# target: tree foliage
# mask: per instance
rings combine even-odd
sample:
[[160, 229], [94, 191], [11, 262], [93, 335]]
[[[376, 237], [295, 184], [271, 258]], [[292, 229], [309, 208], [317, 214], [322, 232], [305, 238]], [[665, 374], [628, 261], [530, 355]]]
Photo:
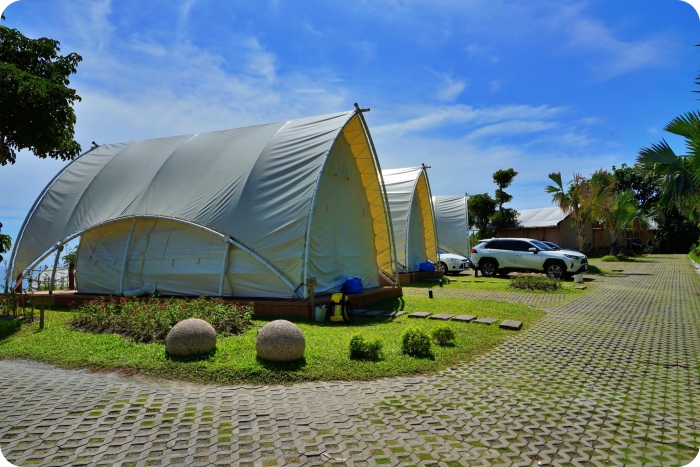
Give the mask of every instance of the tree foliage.
[[496, 211], [497, 202], [487, 193], [471, 195], [468, 200], [468, 212], [470, 225], [476, 226], [479, 231], [480, 238], [486, 238], [491, 217]]
[[491, 215], [491, 225], [495, 230], [512, 227], [517, 225], [518, 212], [511, 208], [503, 208], [504, 204], [512, 201], [513, 196], [503, 191], [512, 184], [513, 180], [518, 174], [513, 168], [503, 170], [498, 170], [492, 174], [494, 182], [498, 187], [495, 192], [495, 200], [497, 204], [497, 211]]
[[616, 190], [618, 194], [628, 190], [632, 190], [634, 194], [634, 198], [643, 212], [648, 215], [655, 211], [661, 195], [660, 188], [653, 177], [638, 166], [631, 167], [624, 163], [620, 167], [612, 166], [612, 173], [616, 180]]
[[16, 30], [0, 25], [0, 165], [14, 164], [18, 150], [28, 149], [38, 157], [71, 160], [80, 154], [80, 145], [73, 140], [76, 117], [72, 106], [74, 102], [81, 100], [76, 91], [68, 87], [70, 75], [74, 74], [82, 58], [74, 53], [63, 56], [59, 55], [59, 42], [47, 38], [29, 39]]
[[697, 222], [700, 221], [700, 112], [691, 111], [674, 119], [663, 129], [668, 132], [683, 137], [686, 145], [686, 154], [678, 156], [665, 140], [651, 145], [640, 150], [637, 160], [638, 165], [649, 175], [655, 179], [660, 188], [659, 207], [667, 211], [676, 208]]
[[11, 238], [9, 235], [3, 234], [1, 233], [2, 227], [2, 223], [0, 223], [0, 261], [4, 260], [3, 259], [2, 253], [6, 253], [9, 252], [12, 246]]

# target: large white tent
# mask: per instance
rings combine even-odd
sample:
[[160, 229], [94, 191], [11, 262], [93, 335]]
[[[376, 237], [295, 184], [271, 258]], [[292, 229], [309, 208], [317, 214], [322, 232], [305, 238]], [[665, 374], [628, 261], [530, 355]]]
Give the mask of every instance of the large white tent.
[[433, 196], [433, 201], [439, 246], [444, 251], [468, 257], [470, 248], [468, 211], [467, 202], [467, 195], [448, 195], [444, 196]]
[[398, 263], [400, 272], [411, 272], [418, 271], [419, 264], [427, 260], [437, 263], [437, 240], [430, 188], [425, 166], [410, 168], [383, 170], [382, 173], [389, 203]]
[[394, 277], [396, 270], [389, 214], [378, 161], [361, 110], [221, 131], [105, 145], [94, 148], [66, 166], [42, 192], [24, 221], [11, 258], [11, 275], [17, 280], [67, 242], [80, 236], [76, 274], [78, 292], [112, 294], [154, 285], [158, 293], [288, 298], [307, 297], [306, 277], [317, 277], [316, 293], [337, 291], [348, 277], [360, 277], [366, 287], [379, 286], [378, 274]]

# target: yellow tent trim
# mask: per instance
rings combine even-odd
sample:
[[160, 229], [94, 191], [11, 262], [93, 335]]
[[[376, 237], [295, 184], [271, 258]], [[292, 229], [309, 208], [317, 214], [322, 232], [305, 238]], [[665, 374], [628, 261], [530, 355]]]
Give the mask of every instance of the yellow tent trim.
[[373, 220], [373, 227], [375, 235], [375, 246], [377, 253], [377, 262], [380, 270], [394, 274], [395, 270], [393, 262], [391, 240], [382, 190], [378, 175], [378, 168], [375, 163], [369, 143], [358, 114], [355, 114], [341, 131], [349, 144], [361, 176], [361, 180], [370, 205], [370, 214]]
[[430, 193], [424, 168], [417, 181], [416, 191], [421, 209], [424, 232], [425, 250], [428, 259], [432, 261], [438, 262], [436, 230], [433, 210]]

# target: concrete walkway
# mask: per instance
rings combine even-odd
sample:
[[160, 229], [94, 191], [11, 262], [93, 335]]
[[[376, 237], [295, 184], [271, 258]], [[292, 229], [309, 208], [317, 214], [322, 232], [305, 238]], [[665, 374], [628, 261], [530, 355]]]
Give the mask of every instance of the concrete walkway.
[[640, 262], [615, 264], [626, 273], [619, 277], [596, 277], [594, 290], [561, 306], [547, 307], [548, 313], [535, 327], [521, 332], [488, 354], [430, 377], [390, 379], [367, 383], [323, 383], [260, 387], [215, 387], [62, 370], [32, 362], [0, 361], [0, 449], [16, 465], [236, 465], [247, 466], [304, 465], [525, 465], [678, 465], [685, 465], [697, 454], [700, 443], [700, 279], [686, 256], [656, 256]]

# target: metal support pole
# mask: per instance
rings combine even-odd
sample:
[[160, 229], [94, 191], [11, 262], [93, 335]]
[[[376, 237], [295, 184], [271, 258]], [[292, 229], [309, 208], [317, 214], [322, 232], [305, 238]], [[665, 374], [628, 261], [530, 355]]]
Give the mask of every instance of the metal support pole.
[[55, 282], [55, 278], [57, 267], [61, 252], [62, 252], [63, 248], [63, 246], [59, 246], [57, 249], [50, 281], [49, 286], [49, 292], [48, 290], [49, 295], [52, 295], [53, 293]]
[[228, 263], [230, 244], [229, 242], [230, 238], [228, 236], [224, 238], [225, 245], [220, 278], [219, 288], [219, 292], [218, 296], [223, 297], [224, 292], [224, 288], [226, 273], [228, 267]]
[[120, 277], [119, 288], [117, 292], [118, 295], [122, 295], [124, 290], [124, 284], [127, 265], [128, 254], [130, 247], [137, 220], [138, 219], [134, 219], [126, 241], [125, 250], [124, 249], [122, 268]]

